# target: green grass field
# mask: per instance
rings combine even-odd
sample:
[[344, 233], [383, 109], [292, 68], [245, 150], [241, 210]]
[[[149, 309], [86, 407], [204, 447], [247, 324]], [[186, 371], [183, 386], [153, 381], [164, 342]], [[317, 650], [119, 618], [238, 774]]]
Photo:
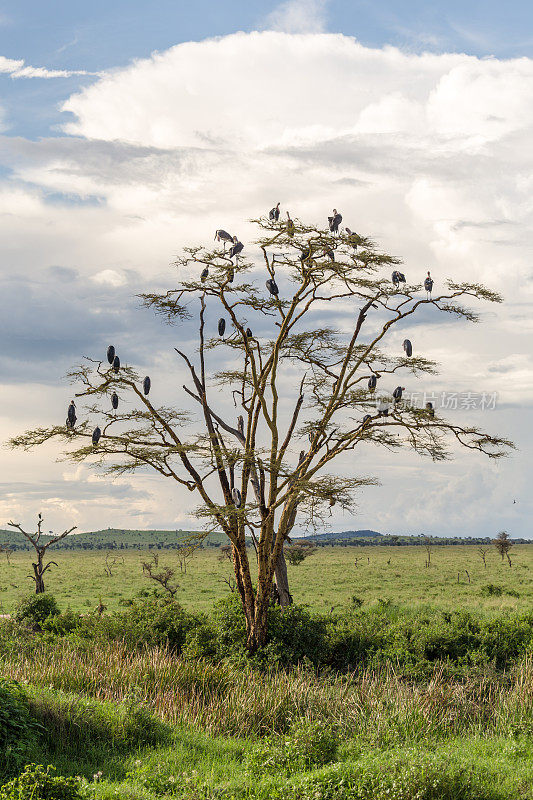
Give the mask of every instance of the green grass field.
[[[299, 566], [288, 567], [292, 593], [296, 602], [320, 613], [349, 603], [354, 595], [371, 605], [381, 599], [412, 607], [430, 605], [441, 609], [495, 612], [532, 608], [533, 600], [533, 545], [515, 545], [511, 550], [512, 567], [502, 561], [493, 547], [488, 549], [486, 569], [475, 546], [435, 546], [432, 550], [430, 568], [424, 567], [427, 556], [424, 547], [322, 547]], [[58, 563], [46, 573], [46, 589], [55, 595], [60, 607], [84, 612], [96, 606], [100, 598], [110, 611], [120, 608], [120, 599], [127, 599], [150, 587], [150, 582], [142, 575], [141, 561], [149, 557], [152, 551], [125, 550], [120, 552], [110, 578], [105, 572], [105, 553], [101, 551], [60, 550], [50, 556]], [[209, 611], [214, 601], [226, 596], [230, 590], [224, 580], [231, 577], [231, 564], [227, 560], [219, 561], [219, 548], [209, 548], [197, 552], [188, 566], [186, 574], [180, 574], [176, 556], [171, 549], [159, 551], [160, 563], [177, 567], [179, 587], [177, 599], [188, 610]], [[33, 583], [30, 578], [32, 554], [29, 550], [12, 554], [9, 565], [4, 555], [0, 555], [0, 607], [2, 613], [10, 613], [20, 597], [32, 591]], [[502, 595], [488, 595], [485, 588], [489, 583], [503, 588]]]

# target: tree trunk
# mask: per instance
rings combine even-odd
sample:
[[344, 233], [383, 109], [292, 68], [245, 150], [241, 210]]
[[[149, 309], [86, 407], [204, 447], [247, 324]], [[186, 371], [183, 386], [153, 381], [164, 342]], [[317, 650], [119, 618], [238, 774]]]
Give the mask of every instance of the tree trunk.
[[284, 555], [283, 548], [280, 552], [276, 565], [275, 572], [275, 579], [280, 606], [285, 607], [289, 605], [293, 602], [289, 589], [287, 567]]
[[247, 648], [250, 653], [254, 653], [266, 644], [267, 633], [268, 603], [256, 608], [256, 613], [254, 618], [249, 626], [247, 621]]
[[43, 577], [43, 571], [42, 554], [39, 553], [37, 557], [37, 563], [33, 563], [33, 567], [35, 576], [35, 588], [36, 594], [43, 593], [45, 592], [45, 589]]

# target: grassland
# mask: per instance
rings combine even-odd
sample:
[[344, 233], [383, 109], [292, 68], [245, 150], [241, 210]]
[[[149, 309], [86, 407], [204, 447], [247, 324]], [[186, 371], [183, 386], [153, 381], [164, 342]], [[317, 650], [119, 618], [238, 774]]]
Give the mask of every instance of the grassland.
[[[171, 622], [165, 611], [154, 615], [154, 599], [141, 599], [150, 586], [139, 565], [153, 550], [126, 549], [117, 553], [111, 576], [105, 574], [105, 551], [62, 550], [52, 556], [58, 565], [47, 574], [47, 587], [61, 606], [83, 614], [37, 633], [0, 620], [0, 676], [18, 682], [37, 730], [29, 736], [23, 762], [54, 764], [62, 775], [81, 775], [80, 793], [98, 800], [125, 798], [136, 800], [510, 800], [533, 800], [533, 546], [516, 544], [511, 551], [512, 567], [489, 547], [485, 566], [475, 546], [433, 546], [429, 568], [424, 547], [321, 547], [300, 566], [289, 568], [292, 593], [304, 611], [276, 612], [278, 644], [294, 640], [319, 658], [284, 669], [246, 662], [231, 638], [236, 630], [230, 606], [224, 607], [217, 620], [189, 630], [189, 649], [173, 650], [141, 635]], [[177, 598], [191, 618], [200, 611], [210, 620], [214, 602], [230, 596], [231, 565], [216, 547], [197, 552], [182, 575], [173, 550], [158, 550], [161, 563], [177, 566], [180, 586]], [[21, 551], [0, 559], [0, 595], [3, 611], [9, 613], [30, 589], [31, 552]], [[223, 648], [195, 650], [208, 625], [212, 625]], [[88, 614], [101, 598], [109, 610], [103, 617]], [[137, 610], [126, 603], [141, 594]]]
[[[381, 599], [411, 607], [431, 606], [448, 611], [461, 609], [491, 613], [531, 608], [533, 604], [533, 545], [515, 545], [511, 551], [512, 567], [500, 559], [493, 546], [486, 554], [486, 568], [475, 546], [433, 546], [430, 567], [425, 567], [427, 556], [424, 547], [322, 547], [299, 566], [288, 567], [292, 594], [296, 602], [314, 611], [323, 612], [349, 604], [354, 595], [368, 605]], [[60, 607], [82, 612], [95, 607], [100, 598], [110, 611], [119, 608], [121, 602], [150, 587], [142, 573], [141, 564], [153, 551], [126, 550], [113, 554], [117, 559], [110, 578], [105, 571], [105, 552], [98, 550], [58, 551], [50, 556], [59, 564], [47, 573], [46, 588], [55, 595]], [[227, 596], [230, 590], [225, 580], [231, 576], [231, 564], [226, 560], [221, 561], [219, 548], [209, 548], [197, 552], [187, 567], [187, 574], [180, 574], [176, 554], [171, 550], [158, 551], [161, 563], [177, 567], [179, 588], [177, 599], [187, 609], [208, 612], [215, 601]], [[3, 613], [10, 613], [19, 599], [32, 590], [30, 551], [19, 551], [10, 556], [11, 565], [0, 553], [0, 607]], [[486, 594], [489, 583], [502, 589], [502, 594]]]

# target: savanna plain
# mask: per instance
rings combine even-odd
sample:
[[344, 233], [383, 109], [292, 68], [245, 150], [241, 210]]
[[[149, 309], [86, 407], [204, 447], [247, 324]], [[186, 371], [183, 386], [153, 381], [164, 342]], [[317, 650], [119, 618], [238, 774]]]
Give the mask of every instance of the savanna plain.
[[140, 566], [154, 551], [118, 550], [108, 556], [101, 550], [57, 550], [51, 557], [58, 563], [46, 573], [46, 594], [32, 596], [30, 551], [0, 554], [0, 651], [0, 766], [3, 798], [27, 797], [32, 785], [49, 798], [232, 798], [306, 800], [361, 798], [496, 800], [533, 797], [533, 546], [514, 544], [508, 564], [492, 546], [431, 546], [322, 547], [288, 572], [295, 604], [286, 610], [271, 606], [268, 643], [260, 655], [246, 655], [243, 620], [231, 580], [231, 564], [216, 546], [197, 551], [182, 572], [173, 550], [158, 550], [160, 564], [176, 568], [174, 598], [147, 578]]

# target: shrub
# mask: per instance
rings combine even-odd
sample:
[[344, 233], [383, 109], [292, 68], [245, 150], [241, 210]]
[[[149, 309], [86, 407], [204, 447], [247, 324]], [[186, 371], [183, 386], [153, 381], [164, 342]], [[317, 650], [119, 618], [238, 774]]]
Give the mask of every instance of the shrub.
[[21, 775], [0, 788], [0, 800], [77, 800], [84, 796], [79, 778], [56, 776], [50, 773], [55, 769], [50, 765], [46, 769], [41, 765], [29, 764]]
[[16, 622], [40, 626], [49, 617], [61, 613], [54, 597], [48, 593], [42, 593], [40, 594], [31, 594], [22, 599], [17, 606], [14, 614]]
[[302, 722], [291, 728], [289, 733], [284, 735], [276, 734], [265, 738], [254, 745], [245, 757], [246, 768], [256, 775], [273, 773], [283, 771], [288, 774], [322, 766], [335, 760], [339, 741], [338, 733], [330, 726], [322, 722]]
[[[271, 606], [268, 615], [268, 632], [267, 643], [252, 659], [257, 666], [289, 666], [308, 661], [317, 666], [324, 661], [326, 653], [326, 618], [312, 614], [300, 606], [293, 605], [282, 609], [278, 606]], [[215, 607], [214, 620], [217, 653], [221, 657], [246, 658], [245, 644], [246, 636], [246, 629], [239, 598], [232, 596], [217, 603]]]
[[30, 750], [36, 739], [36, 735], [39, 727], [32, 721], [26, 699], [20, 687], [14, 682], [0, 680], [0, 778], [6, 778], [17, 772], [22, 766], [27, 757]]
[[502, 586], [489, 583], [481, 587], [480, 594], [483, 596], [500, 596], [503, 594], [504, 590]]

